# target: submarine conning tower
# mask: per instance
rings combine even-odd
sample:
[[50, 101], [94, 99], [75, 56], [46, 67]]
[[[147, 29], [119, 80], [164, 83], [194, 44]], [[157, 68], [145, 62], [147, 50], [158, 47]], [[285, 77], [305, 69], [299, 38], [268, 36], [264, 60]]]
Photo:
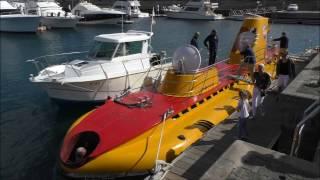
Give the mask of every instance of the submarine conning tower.
[[[187, 45], [177, 49], [173, 56], [173, 68], [168, 71], [167, 72], [163, 80], [158, 87], [159, 92], [169, 96], [182, 97], [190, 97], [199, 95], [211, 89], [219, 83], [223, 77], [218, 75], [221, 68], [217, 69], [217, 67], [220, 62], [210, 66], [204, 65], [207, 63], [201, 60], [201, 56], [197, 48], [191, 45]], [[233, 45], [231, 52], [230, 57], [226, 62], [231, 65], [240, 64], [242, 59], [240, 52], [244, 50], [247, 45], [252, 47], [256, 55], [257, 63], [265, 61], [267, 46], [267, 36], [269, 29], [268, 18], [260, 16], [253, 16], [245, 19]]]
[[228, 62], [230, 64], [240, 64], [242, 57], [240, 53], [247, 45], [250, 45], [255, 53], [257, 62], [265, 60], [267, 47], [267, 35], [269, 31], [269, 29], [268, 18], [256, 15], [257, 16], [251, 16], [246, 18], [243, 23], [233, 45], [233, 46], [231, 50]]

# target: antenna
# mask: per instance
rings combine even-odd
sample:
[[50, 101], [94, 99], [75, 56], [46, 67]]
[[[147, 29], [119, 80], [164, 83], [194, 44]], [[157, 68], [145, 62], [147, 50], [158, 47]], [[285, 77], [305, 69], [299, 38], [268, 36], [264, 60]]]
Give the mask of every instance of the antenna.
[[[154, 8], [153, 6], [151, 18], [150, 30], [151, 34], [150, 32], [151, 35], [149, 43], [149, 46], [152, 47], [151, 44], [152, 37], [153, 31], [153, 25], [156, 23], [154, 19], [155, 13]], [[151, 51], [150, 52], [151, 54]]]
[[153, 30], [153, 25], [156, 23], [154, 19], [155, 13], [154, 7], [153, 6], [151, 18], [151, 24], [150, 31], [152, 34]]
[[124, 22], [123, 15], [122, 13], [121, 20], [121, 31], [123, 34], [124, 25], [123, 22], [124, 24], [123, 20]]
[[[124, 19], [123, 17], [124, 15], [123, 13], [121, 16], [121, 31], [123, 34], [124, 30], [124, 21], [123, 23]], [[126, 10], [122, 8], [124, 8], [123, 4], [123, 1], [121, 1], [121, 7], [123, 10], [124, 13], [125, 11]]]

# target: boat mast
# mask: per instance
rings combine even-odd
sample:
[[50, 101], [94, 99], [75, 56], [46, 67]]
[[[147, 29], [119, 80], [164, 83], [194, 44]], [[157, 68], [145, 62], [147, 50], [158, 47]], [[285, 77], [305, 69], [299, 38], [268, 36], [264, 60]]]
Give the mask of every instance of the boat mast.
[[[149, 43], [150, 48], [151, 47], [151, 43], [153, 31], [153, 25], [156, 23], [154, 19], [155, 13], [154, 8], [153, 6], [151, 18], [151, 22], [150, 29], [151, 35]], [[150, 50], [149, 52], [151, 52]]]

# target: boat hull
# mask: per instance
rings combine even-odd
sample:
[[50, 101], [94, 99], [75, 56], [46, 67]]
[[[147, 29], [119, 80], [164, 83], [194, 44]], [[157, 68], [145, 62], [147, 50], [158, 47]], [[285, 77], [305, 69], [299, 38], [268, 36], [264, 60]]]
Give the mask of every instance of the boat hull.
[[52, 17], [46, 16], [48, 17], [41, 17], [41, 24], [49, 28], [74, 28], [79, 20], [80, 20], [80, 18], [62, 17]]
[[168, 12], [166, 13], [168, 18], [182, 19], [186, 19], [201, 20], [218, 20], [223, 19], [223, 16], [219, 15], [207, 15], [194, 13], [186, 12]]
[[145, 18], [150, 17], [149, 13], [141, 13], [143, 12], [139, 13], [135, 14], [135, 13], [131, 15], [131, 17], [136, 18]]
[[32, 81], [45, 89], [49, 97], [54, 99], [66, 101], [94, 102], [105, 101], [109, 97], [113, 97], [120, 96], [126, 90], [130, 87], [130, 92], [135, 92], [140, 90], [144, 87], [150, 87], [152, 83], [152, 78], [158, 77], [159, 70], [155, 69], [150, 71], [149, 73], [145, 72], [135, 73], [137, 74], [131, 74], [128, 76], [123, 76], [109, 79], [105, 79], [93, 81], [78, 82], [74, 82], [64, 83], [56, 81], [50, 82], [46, 82]]
[[243, 21], [245, 18], [245, 16], [241, 15], [231, 15], [233, 16], [229, 16], [225, 19], [230, 20], [239, 21]]
[[40, 18], [39, 16], [27, 15], [0, 15], [0, 31], [5, 32], [36, 32], [40, 22]]
[[81, 20], [77, 23], [80, 25], [88, 25], [103, 24], [117, 24], [120, 20], [121, 22], [122, 18], [113, 18], [109, 19], [100, 19], [94, 20], [96, 19], [86, 20]]

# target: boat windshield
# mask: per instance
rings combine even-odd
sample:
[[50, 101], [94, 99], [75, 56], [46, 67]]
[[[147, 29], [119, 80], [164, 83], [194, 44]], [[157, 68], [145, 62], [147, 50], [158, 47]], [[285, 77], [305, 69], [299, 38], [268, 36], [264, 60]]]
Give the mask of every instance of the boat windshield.
[[21, 14], [20, 10], [18, 9], [0, 9], [0, 15], [4, 15], [15, 14]]
[[90, 50], [88, 56], [91, 59], [96, 59], [111, 60], [113, 54], [117, 46], [117, 43], [105, 42], [95, 41], [94, 45], [93, 46]]
[[115, 57], [127, 56], [129, 55], [138, 54], [142, 52], [142, 48], [143, 46], [142, 41], [136, 41], [134, 42], [130, 42], [120, 43], [119, 47], [115, 55]]

